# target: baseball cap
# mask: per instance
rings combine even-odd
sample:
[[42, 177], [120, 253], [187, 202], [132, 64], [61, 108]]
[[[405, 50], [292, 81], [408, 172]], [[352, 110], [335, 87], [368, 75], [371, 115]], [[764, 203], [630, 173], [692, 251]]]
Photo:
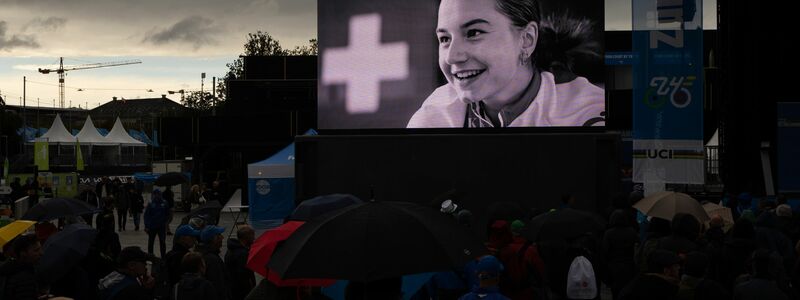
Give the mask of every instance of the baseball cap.
[[178, 227], [175, 232], [175, 236], [177, 237], [186, 236], [199, 237], [201, 233], [201, 231], [195, 229], [190, 225], [186, 224]]
[[497, 275], [505, 269], [502, 264], [496, 257], [489, 255], [480, 258], [476, 267], [476, 271], [479, 273], [488, 273], [491, 275]]
[[133, 262], [137, 261], [141, 262], [152, 261], [156, 260], [154, 256], [143, 251], [140, 247], [136, 246], [128, 246], [130, 247], [123, 248], [120, 252], [118, 256], [118, 262], [120, 266], [126, 266], [129, 262]]
[[209, 225], [204, 228], [200, 233], [200, 240], [203, 242], [208, 242], [212, 240], [217, 235], [221, 234], [225, 232], [225, 228], [223, 227], [216, 226], [212, 225]]

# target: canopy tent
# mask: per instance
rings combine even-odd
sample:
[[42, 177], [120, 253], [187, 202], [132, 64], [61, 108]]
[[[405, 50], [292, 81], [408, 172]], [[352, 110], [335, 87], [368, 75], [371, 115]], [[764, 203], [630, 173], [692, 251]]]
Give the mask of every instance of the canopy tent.
[[106, 142], [126, 146], [146, 146], [146, 144], [131, 137], [126, 131], [119, 117], [118, 116], [111, 131], [105, 136]]
[[115, 143], [108, 142], [98, 131], [91, 120], [91, 116], [87, 116], [86, 122], [76, 137], [82, 145], [112, 145]]
[[[295, 145], [292, 143], [267, 159], [248, 165], [248, 194], [250, 223], [257, 229], [269, 229], [279, 226], [285, 218], [289, 216], [295, 207], [295, 192], [294, 163]], [[316, 135], [314, 129], [308, 131], [303, 135]]]
[[60, 114], [57, 114], [50, 128], [39, 138], [45, 139], [52, 144], [75, 144], [76, 139], [73, 135], [68, 132], [66, 128], [61, 119]]

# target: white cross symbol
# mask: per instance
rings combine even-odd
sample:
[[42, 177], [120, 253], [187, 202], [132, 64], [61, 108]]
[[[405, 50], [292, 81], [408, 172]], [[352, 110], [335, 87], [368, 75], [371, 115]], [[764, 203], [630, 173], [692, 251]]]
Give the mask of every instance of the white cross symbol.
[[349, 27], [349, 46], [342, 48], [328, 48], [323, 52], [322, 81], [323, 85], [346, 84], [345, 106], [348, 113], [373, 113], [378, 110], [380, 103], [380, 81], [407, 79], [409, 72], [408, 60], [409, 54], [408, 44], [404, 42], [397, 42], [386, 44], [380, 44], [381, 18], [380, 14], [365, 14], [351, 17]]

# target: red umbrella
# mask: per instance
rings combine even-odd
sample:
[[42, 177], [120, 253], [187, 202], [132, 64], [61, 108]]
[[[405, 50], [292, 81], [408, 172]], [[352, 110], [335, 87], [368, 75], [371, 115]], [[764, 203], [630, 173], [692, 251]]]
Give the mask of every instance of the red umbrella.
[[282, 225], [266, 232], [257, 238], [251, 246], [247, 262], [247, 267], [252, 270], [263, 276], [278, 286], [330, 286], [337, 280], [329, 279], [281, 279], [277, 273], [267, 268], [266, 265], [269, 261], [278, 243], [285, 240], [295, 232], [305, 222], [301, 221], [290, 221]]

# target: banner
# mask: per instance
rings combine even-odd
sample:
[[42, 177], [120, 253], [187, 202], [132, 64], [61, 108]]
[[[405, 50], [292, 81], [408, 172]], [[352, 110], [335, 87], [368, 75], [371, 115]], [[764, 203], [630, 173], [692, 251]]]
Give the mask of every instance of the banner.
[[44, 171], [49, 170], [49, 143], [46, 141], [36, 141], [34, 144], [34, 163], [38, 168], [39, 171]]
[[703, 55], [702, 0], [633, 0], [633, 48], [636, 59], [633, 66], [633, 150], [634, 182], [697, 184], [704, 184], [703, 104]]
[[83, 171], [84, 169], [84, 161], [79, 141], [80, 140], [76, 139], [76, 146], [75, 144], [76, 150], [76, 170], [79, 171]]

